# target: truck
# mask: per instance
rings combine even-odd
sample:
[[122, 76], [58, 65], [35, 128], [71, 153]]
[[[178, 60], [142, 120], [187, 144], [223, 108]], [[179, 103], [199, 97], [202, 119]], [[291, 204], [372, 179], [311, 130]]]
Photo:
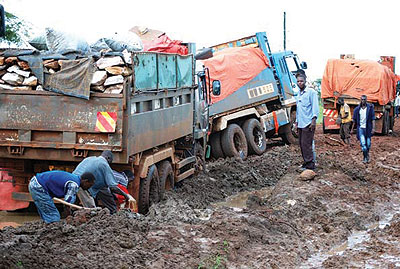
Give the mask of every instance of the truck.
[[[396, 93], [397, 77], [389, 66], [394, 66], [394, 57], [381, 57], [381, 63], [368, 60], [344, 59], [332, 59], [328, 60], [321, 84], [321, 94], [323, 109], [323, 120], [322, 124], [324, 133], [337, 131], [341, 128], [336, 122], [338, 115], [337, 99], [343, 96], [345, 103], [349, 104], [352, 115], [354, 109], [360, 102], [361, 95], [366, 95], [368, 102], [374, 105], [376, 128], [376, 132], [385, 135], [389, 134], [393, 130], [394, 120], [394, 107], [393, 103], [395, 99]], [[387, 62], [389, 64], [382, 64]]]
[[[246, 158], [249, 153], [261, 155], [266, 149], [266, 139], [275, 136], [280, 136], [285, 143], [296, 143], [297, 137], [292, 127], [296, 117], [296, 102], [294, 89], [297, 85], [297, 81], [295, 76], [297, 72], [304, 72], [308, 64], [299, 61], [298, 56], [291, 51], [271, 52], [266, 33], [257, 31], [254, 35], [212, 46], [213, 56], [203, 58], [203, 64], [210, 72], [210, 78], [220, 82], [221, 95], [217, 97], [211, 96], [210, 105], [208, 113], [210, 138], [208, 144], [211, 148], [211, 154], [213, 158], [233, 157]], [[237, 79], [246, 76], [246, 80]]]
[[[43, 68], [41, 72], [31, 66], [27, 70], [39, 76], [44, 75], [43, 90], [36, 86], [35, 90], [10, 86], [0, 85], [0, 183], [1, 197], [0, 210], [12, 210], [28, 207], [32, 199], [28, 191], [29, 180], [36, 173], [51, 170], [62, 170], [72, 172], [79, 162], [89, 156], [99, 156], [102, 151], [110, 149], [115, 157], [111, 167], [118, 171], [129, 169], [134, 172], [135, 178], [128, 186], [129, 193], [137, 200], [139, 212], [146, 213], [150, 205], [161, 200], [165, 191], [173, 188], [175, 184], [192, 175], [201, 168], [206, 143], [207, 127], [201, 124], [205, 122], [203, 110], [208, 107], [207, 98], [211, 84], [206, 82], [206, 72], [195, 73], [195, 44], [187, 43], [190, 54], [186, 55], [152, 52], [138, 52], [104, 55], [100, 59], [90, 56], [81, 59], [90, 61], [90, 67], [105, 59], [118, 60], [119, 68], [131, 71], [124, 78], [121, 93], [111, 90], [107, 93], [90, 92], [87, 99], [68, 95], [55, 86], [45, 89], [51, 76], [59, 72], [48, 73], [43, 65], [46, 57], [35, 54], [29, 55], [30, 59], [37, 57], [34, 63]], [[30, 51], [10, 50], [2, 53], [1, 59], [5, 62], [12, 60], [19, 64]], [[81, 82], [93, 81], [93, 73], [82, 70]], [[70, 67], [72, 77], [78, 80], [78, 73]], [[64, 60], [63, 65], [70, 66], [74, 60]], [[214, 95], [218, 95], [218, 84], [214, 82]]]

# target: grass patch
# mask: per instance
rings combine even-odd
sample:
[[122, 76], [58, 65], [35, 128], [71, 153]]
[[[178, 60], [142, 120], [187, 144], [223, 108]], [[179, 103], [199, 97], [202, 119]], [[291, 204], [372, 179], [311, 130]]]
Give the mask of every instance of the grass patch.
[[198, 265], [197, 269], [207, 269], [205, 268], [219, 269], [226, 268], [227, 258], [228, 253], [229, 255], [229, 244], [227, 240], [224, 240], [220, 250], [218, 250], [216, 254], [211, 255]]

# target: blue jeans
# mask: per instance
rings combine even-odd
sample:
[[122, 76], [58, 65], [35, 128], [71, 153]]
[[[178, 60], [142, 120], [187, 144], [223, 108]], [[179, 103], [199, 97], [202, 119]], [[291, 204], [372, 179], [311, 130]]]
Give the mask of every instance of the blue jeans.
[[367, 132], [365, 128], [359, 128], [359, 139], [361, 148], [363, 152], [368, 152], [371, 146], [371, 137], [367, 137]]
[[395, 111], [396, 117], [399, 116], [400, 110], [400, 106], [395, 106]]
[[47, 223], [56, 222], [60, 221], [60, 215], [51, 197], [46, 190], [44, 190], [42, 186], [37, 181], [36, 177], [33, 177], [30, 182], [29, 185], [29, 191], [31, 195], [38, 210], [38, 212], [41, 218]]

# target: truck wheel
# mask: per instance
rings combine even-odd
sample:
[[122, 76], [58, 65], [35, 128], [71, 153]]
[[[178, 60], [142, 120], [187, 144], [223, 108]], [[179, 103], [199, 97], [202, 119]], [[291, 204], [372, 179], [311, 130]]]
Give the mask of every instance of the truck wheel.
[[323, 134], [326, 134], [327, 132], [326, 128], [325, 127], [324, 115], [322, 119], [322, 124]]
[[390, 125], [390, 118], [389, 111], [386, 109], [385, 108], [383, 115], [382, 133], [383, 135], [387, 135], [389, 133]]
[[148, 210], [151, 205], [160, 202], [160, 187], [159, 176], [158, 171], [156, 165], [150, 165], [146, 178], [141, 178], [140, 182], [138, 210], [139, 210], [139, 213], [146, 214]]
[[194, 147], [194, 153], [196, 158], [195, 169], [195, 175], [198, 175], [202, 170], [203, 172], [205, 161], [205, 153], [203, 147], [200, 143], [201, 142], [196, 142]]
[[292, 131], [296, 121], [296, 110], [292, 110], [290, 114], [290, 130], [293, 136], [296, 140], [293, 144], [297, 144], [298, 142], [298, 134], [294, 131]]
[[221, 146], [221, 132], [217, 132], [217, 133], [212, 134], [210, 138], [211, 149], [211, 153], [212, 157], [216, 159], [220, 158], [224, 158], [225, 156]]
[[266, 149], [266, 136], [264, 132], [260, 122], [256, 119], [249, 119], [244, 122], [244, 123], [242, 127], [244, 133], [247, 141], [248, 149], [249, 153], [260, 155], [264, 153]]
[[248, 154], [248, 148], [246, 138], [244, 133], [240, 126], [236, 124], [230, 124], [223, 132], [221, 136], [221, 143], [224, 154], [228, 157], [238, 157], [244, 160]]
[[166, 160], [165, 160], [160, 163], [157, 166], [158, 171], [160, 180], [160, 200], [164, 199], [165, 192], [170, 190], [174, 188], [174, 175], [172, 166], [170, 162]]
[[281, 132], [280, 136], [285, 144], [298, 144], [298, 139], [293, 135], [290, 124], [288, 124], [281, 127], [282, 129], [282, 134]]

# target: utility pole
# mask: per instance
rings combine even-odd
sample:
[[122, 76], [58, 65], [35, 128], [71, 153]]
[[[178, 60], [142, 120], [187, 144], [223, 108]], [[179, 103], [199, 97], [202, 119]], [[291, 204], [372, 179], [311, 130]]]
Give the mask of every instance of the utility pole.
[[283, 43], [284, 51], [286, 51], [286, 12], [284, 12], [284, 18], [283, 25], [284, 31], [283, 35], [284, 33], [284, 38]]

